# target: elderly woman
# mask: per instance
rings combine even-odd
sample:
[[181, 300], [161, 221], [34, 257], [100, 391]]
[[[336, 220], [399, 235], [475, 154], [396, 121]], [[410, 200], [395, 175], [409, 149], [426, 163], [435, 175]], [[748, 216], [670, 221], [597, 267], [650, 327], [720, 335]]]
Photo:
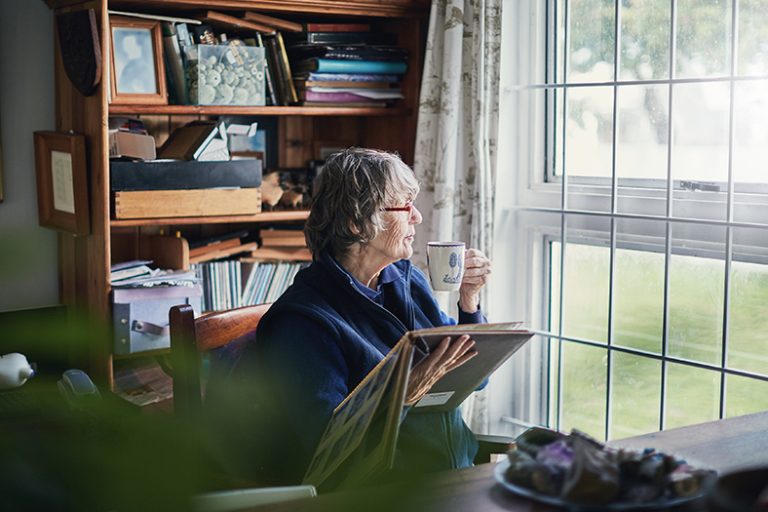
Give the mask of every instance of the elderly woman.
[[[331, 155], [316, 181], [313, 205], [304, 231], [314, 258], [311, 266], [298, 273], [293, 284], [272, 306], [259, 325], [255, 342], [248, 347], [240, 364], [260, 376], [261, 411], [272, 423], [267, 449], [276, 450], [268, 469], [291, 481], [300, 481], [333, 410], [407, 331], [457, 323], [438, 308], [424, 274], [410, 263], [415, 228], [423, 219], [414, 202], [419, 190], [414, 174], [396, 155], [374, 150], [353, 148]], [[477, 449], [477, 442], [457, 411], [425, 413], [410, 408], [402, 421], [397, 445], [396, 468], [420, 472], [470, 466]], [[464, 336], [445, 340], [411, 371], [405, 405], [413, 405], [445, 374], [474, 356], [473, 341]], [[477, 323], [486, 321], [479, 308], [479, 292], [492, 270], [490, 262], [479, 250], [469, 249], [465, 256], [465, 273], [459, 293], [459, 323]]]

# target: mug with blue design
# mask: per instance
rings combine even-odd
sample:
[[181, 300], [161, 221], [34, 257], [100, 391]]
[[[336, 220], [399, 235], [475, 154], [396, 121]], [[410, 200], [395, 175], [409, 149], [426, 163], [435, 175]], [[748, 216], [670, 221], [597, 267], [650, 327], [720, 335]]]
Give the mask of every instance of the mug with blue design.
[[436, 241], [427, 243], [427, 259], [430, 279], [433, 290], [438, 291], [455, 291], [459, 290], [463, 276], [464, 270], [465, 242], [438, 242]]

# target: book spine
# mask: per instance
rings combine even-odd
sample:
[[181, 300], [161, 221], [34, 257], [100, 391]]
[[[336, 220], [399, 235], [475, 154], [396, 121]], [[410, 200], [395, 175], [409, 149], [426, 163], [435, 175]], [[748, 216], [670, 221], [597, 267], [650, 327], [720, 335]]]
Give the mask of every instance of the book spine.
[[298, 103], [298, 96], [293, 81], [290, 64], [283, 38], [281, 33], [277, 31], [276, 36], [277, 45], [279, 52], [279, 56], [284, 72], [283, 78], [285, 82], [284, 87], [290, 103]]
[[276, 105], [288, 105], [288, 100], [283, 85], [284, 81], [280, 64], [279, 52], [275, 35], [263, 35], [262, 37], [265, 47], [267, 59], [267, 66], [271, 71], [274, 89], [277, 101]]
[[163, 51], [165, 60], [167, 67], [166, 74], [169, 80], [171, 95], [171, 100], [177, 104], [187, 104], [186, 91], [186, 84], [184, 68], [182, 59], [177, 30], [172, 23], [163, 22], [162, 26], [163, 36]]
[[392, 74], [373, 74], [351, 73], [322, 73], [312, 72], [308, 74], [308, 80], [313, 81], [337, 81], [370, 82], [378, 82], [397, 83], [400, 78], [398, 75]]
[[265, 61], [265, 79], [268, 96], [272, 106], [280, 105], [276, 92], [273, 73], [273, 69], [270, 65], [270, 60], [268, 57], [268, 49], [266, 48], [261, 34], [257, 32], [256, 35], [257, 46], [264, 49]]
[[376, 101], [369, 98], [352, 93], [342, 92], [335, 92], [331, 93], [321, 92], [316, 92], [311, 90], [307, 90], [303, 92], [305, 101], [328, 102], [335, 102], [339, 103], [350, 102], [361, 102]]
[[386, 33], [356, 32], [301, 32], [303, 33], [292, 34], [291, 41], [296, 42], [320, 44], [358, 44], [385, 45], [389, 46], [396, 45], [396, 34]]
[[404, 62], [376, 61], [356, 61], [325, 59], [315, 59], [311, 65], [314, 71], [325, 73], [355, 73], [378, 74], [405, 74], [408, 65]]

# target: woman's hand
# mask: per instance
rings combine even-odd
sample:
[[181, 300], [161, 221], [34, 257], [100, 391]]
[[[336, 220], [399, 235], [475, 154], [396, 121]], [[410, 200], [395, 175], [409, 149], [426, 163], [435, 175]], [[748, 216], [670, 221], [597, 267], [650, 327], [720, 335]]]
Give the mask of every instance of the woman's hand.
[[477, 355], [477, 351], [473, 348], [476, 342], [467, 335], [458, 336], [452, 344], [450, 337], [445, 337], [440, 343], [428, 356], [412, 369], [409, 378], [408, 387], [405, 399], [405, 405], [414, 405], [426, 394], [439, 379], [452, 370], [460, 366], [470, 359]]
[[479, 293], [481, 289], [488, 281], [491, 270], [491, 261], [485, 256], [483, 252], [477, 249], [468, 249], [465, 253], [465, 269], [461, 285], [459, 291], [459, 305], [462, 311], [466, 313], [476, 313], [479, 302]]

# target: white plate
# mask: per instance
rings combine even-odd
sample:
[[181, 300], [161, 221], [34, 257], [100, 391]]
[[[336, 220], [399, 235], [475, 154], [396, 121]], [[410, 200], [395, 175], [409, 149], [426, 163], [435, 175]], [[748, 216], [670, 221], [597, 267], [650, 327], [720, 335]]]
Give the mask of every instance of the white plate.
[[566, 508], [570, 510], [612, 511], [665, 509], [695, 500], [702, 497], [707, 486], [702, 486], [702, 492], [691, 497], [677, 498], [670, 500], [660, 500], [643, 503], [626, 503], [618, 502], [603, 506], [594, 506], [572, 503], [560, 497], [545, 494], [535, 490], [509, 482], [506, 478], [505, 474], [510, 465], [509, 460], [505, 458], [498, 463], [494, 469], [495, 480], [506, 489], [517, 495], [542, 503]]

